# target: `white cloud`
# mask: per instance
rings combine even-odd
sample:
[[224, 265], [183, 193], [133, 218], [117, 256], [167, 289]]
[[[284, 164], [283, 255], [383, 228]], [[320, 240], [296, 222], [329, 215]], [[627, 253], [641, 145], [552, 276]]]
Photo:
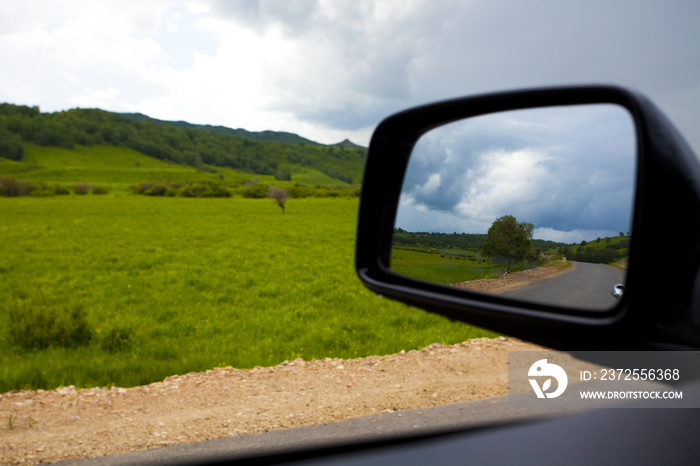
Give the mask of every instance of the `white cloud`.
[[515, 205], [538, 203], [549, 189], [550, 182], [555, 181], [547, 170], [537, 163], [552, 159], [542, 152], [526, 149], [509, 152], [502, 150], [484, 153], [481, 157], [478, 170], [469, 172], [467, 176], [470, 188], [456, 208], [457, 212], [465, 217], [476, 218], [483, 222], [491, 221], [501, 215], [499, 213], [515, 209]]
[[97, 108], [109, 106], [109, 103], [117, 99], [121, 91], [113, 86], [106, 89], [100, 90], [95, 90], [88, 88], [84, 88], [84, 94], [72, 96], [69, 100], [70, 104], [76, 107], [87, 108]]
[[549, 228], [536, 228], [533, 233], [533, 238], [572, 244], [573, 243], [579, 243], [583, 241], [591, 241], [597, 238], [612, 237], [617, 236], [619, 232], [604, 230], [581, 230], [577, 229], [570, 231], [560, 231]]
[[432, 173], [429, 177], [427, 182], [422, 186], [419, 189], [420, 192], [425, 195], [430, 195], [434, 194], [439, 187], [440, 187], [441, 177], [439, 173]]
[[[416, 104], [444, 98], [510, 88], [584, 82], [612, 82], [641, 89], [666, 111], [700, 153], [700, 54], [696, 53], [700, 37], [700, 4], [658, 0], [561, 3], [553, 0], [492, 2], [485, 0], [432, 2], [427, 0], [405, 1], [229, 1], [216, 0], [109, 2], [35, 0], [31, 2], [4, 2], [0, 6], [0, 59], [4, 71], [0, 77], [0, 101], [41, 105], [44, 110], [60, 110], [76, 105], [99, 105], [109, 110], [147, 112], [158, 118], [227, 125], [255, 130], [268, 129], [294, 131], [322, 142], [336, 142], [347, 137], [366, 144], [375, 125], [388, 114]], [[104, 94], [112, 87], [120, 92]]]

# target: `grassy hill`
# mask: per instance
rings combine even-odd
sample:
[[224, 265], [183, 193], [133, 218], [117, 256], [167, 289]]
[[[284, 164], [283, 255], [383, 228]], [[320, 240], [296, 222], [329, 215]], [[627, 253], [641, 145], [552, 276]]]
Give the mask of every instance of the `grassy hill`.
[[[321, 145], [289, 133], [262, 132], [256, 133], [221, 127], [194, 125], [183, 122], [169, 122], [152, 119], [142, 115], [138, 118], [96, 109], [77, 109], [53, 113], [41, 113], [38, 108], [0, 103], [0, 160], [5, 160], [0, 168], [0, 173], [31, 171], [31, 166], [41, 166], [55, 177], [58, 164], [63, 172], [68, 167], [111, 164], [115, 156], [122, 172], [134, 174], [141, 171], [133, 169], [141, 161], [133, 153], [139, 153], [170, 165], [189, 166], [201, 171], [221, 174], [236, 179], [250, 178], [249, 175], [270, 176], [280, 180], [311, 185], [330, 186], [360, 185], [367, 150], [351, 143], [332, 146]], [[163, 173], [177, 177], [182, 173], [162, 165]], [[8, 160], [26, 164], [13, 166]], [[101, 159], [93, 162], [87, 159], [93, 156]], [[125, 171], [125, 162], [132, 170]], [[64, 151], [76, 151], [73, 156]]]
[[127, 191], [130, 186], [145, 181], [193, 182], [208, 181], [222, 182], [226, 185], [233, 186], [256, 180], [262, 184], [285, 186], [300, 184], [329, 187], [347, 184], [328, 176], [317, 169], [286, 164], [292, 173], [291, 181], [281, 181], [270, 175], [258, 175], [239, 171], [224, 167], [203, 166], [204, 170], [189, 166], [156, 159], [125, 147], [98, 145], [90, 147], [77, 145], [72, 149], [39, 146], [32, 143], [24, 143], [25, 155], [21, 161], [14, 161], [0, 158], [0, 176], [53, 183], [69, 186], [79, 182], [90, 182], [118, 191]]
[[630, 236], [626, 235], [627, 236], [619, 236], [600, 238], [595, 240], [587, 241], [583, 244], [575, 244], [570, 247], [572, 253], [579, 252], [584, 248], [603, 249], [610, 246], [614, 246], [615, 249], [620, 249], [628, 247]]
[[580, 244], [560, 248], [559, 252], [563, 254], [571, 260], [598, 263], [613, 263], [620, 259], [628, 256], [629, 250], [630, 236], [618, 236], [614, 237], [598, 238], [589, 242], [584, 241]]

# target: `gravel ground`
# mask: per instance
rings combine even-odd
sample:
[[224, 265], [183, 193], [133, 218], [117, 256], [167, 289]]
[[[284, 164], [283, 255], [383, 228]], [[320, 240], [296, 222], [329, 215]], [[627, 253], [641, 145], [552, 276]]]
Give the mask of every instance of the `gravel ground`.
[[508, 274], [499, 278], [467, 281], [453, 284], [451, 286], [484, 293], [493, 294], [500, 294], [512, 290], [522, 288], [536, 282], [557, 276], [567, 272], [572, 269], [570, 261], [564, 268], [560, 262], [552, 262], [542, 266], [527, 270]]
[[422, 349], [386, 356], [374, 356], [351, 360], [332, 359], [305, 361], [300, 359], [271, 367], [242, 370], [229, 367], [168, 377], [164, 381], [133, 388], [94, 388], [78, 390], [71, 386], [48, 391], [43, 390], [11, 392], [0, 395], [0, 464], [27, 464], [50, 463], [66, 459], [102, 456], [187, 442], [265, 432], [374, 414], [434, 406], [501, 395], [507, 392], [507, 351], [536, 351], [542, 348], [514, 339], [500, 337], [494, 340], [482, 338], [451, 346], [434, 344]]

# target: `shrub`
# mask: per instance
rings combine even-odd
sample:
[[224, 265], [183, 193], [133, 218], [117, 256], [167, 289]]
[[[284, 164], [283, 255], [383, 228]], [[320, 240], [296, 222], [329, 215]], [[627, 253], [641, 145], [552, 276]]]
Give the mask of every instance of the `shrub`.
[[226, 188], [223, 184], [216, 182], [205, 182], [189, 184], [178, 184], [165, 181], [157, 182], [148, 182], [144, 181], [138, 185], [131, 186], [131, 190], [136, 194], [142, 194], [152, 196], [166, 196], [171, 197], [175, 196], [186, 197], [230, 197], [231, 193]]
[[154, 183], [146, 181], [142, 181], [139, 185], [133, 185], [129, 188], [136, 194], [143, 194], [154, 185]]
[[82, 195], [88, 194], [88, 193], [91, 189], [93, 187], [90, 183], [84, 182], [79, 182], [74, 185], [73, 190], [75, 194]]
[[231, 194], [225, 187], [218, 183], [210, 183], [204, 190], [199, 193], [199, 197], [230, 197]]
[[298, 184], [288, 188], [289, 193], [293, 198], [298, 199], [310, 197], [354, 197], [360, 195], [360, 188], [351, 187], [329, 188], [319, 187], [321, 186], [313, 187], [305, 186]]
[[296, 199], [300, 199], [309, 197], [313, 197], [314, 195], [315, 188], [312, 188], [298, 184], [288, 188], [291, 197]]
[[67, 188], [61, 185], [56, 184], [52, 186], [52, 189], [56, 195], [69, 195], [71, 191]]
[[58, 185], [53, 185], [51, 186], [44, 182], [38, 181], [30, 181], [12, 178], [0, 177], [0, 195], [10, 197], [22, 196], [27, 195], [40, 197], [47, 196], [53, 196], [57, 194], [69, 194], [68, 188]]
[[35, 197], [47, 197], [54, 196], [56, 192], [52, 189], [46, 187], [40, 186], [36, 186], [35, 188], [30, 190], [29, 195]]
[[275, 177], [276, 180], [283, 181], [291, 181], [292, 177], [291, 172], [287, 169], [280, 169], [282, 170], [278, 170], [274, 177]]
[[166, 195], [168, 191], [168, 187], [164, 184], [154, 184], [154, 185], [150, 187], [146, 190], [142, 193], [150, 196], [164, 196]]
[[198, 197], [203, 189], [201, 185], [190, 185], [184, 187], [178, 191], [178, 196], [183, 197], [189, 197], [191, 198]]
[[0, 177], [0, 190], [4, 196], [11, 197], [26, 195], [31, 191], [31, 185], [28, 181], [12, 178]]
[[127, 348], [132, 340], [132, 329], [125, 327], [115, 327], [106, 332], [100, 342], [100, 347], [104, 350], [110, 352], [118, 352]]
[[108, 194], [109, 191], [104, 187], [100, 186], [94, 186], [92, 189], [92, 194], [101, 195]]
[[177, 195], [177, 191], [180, 187], [180, 185], [175, 183], [165, 181], [157, 182], [144, 181], [137, 185], [132, 185], [130, 188], [133, 193], [154, 196], [173, 196]]
[[217, 183], [212, 183], [210, 187], [213, 197], [231, 197], [231, 193], [221, 184]]
[[47, 348], [48, 346], [70, 348], [89, 344], [92, 338], [92, 331], [85, 318], [82, 308], [78, 307], [69, 310], [66, 306], [53, 305], [45, 301], [30, 303], [18, 299], [10, 309], [9, 335], [12, 342], [19, 347], [30, 350]]
[[247, 186], [239, 190], [243, 198], [256, 198], [261, 199], [266, 197], [267, 195], [268, 186], [263, 184], [256, 184], [251, 186]]

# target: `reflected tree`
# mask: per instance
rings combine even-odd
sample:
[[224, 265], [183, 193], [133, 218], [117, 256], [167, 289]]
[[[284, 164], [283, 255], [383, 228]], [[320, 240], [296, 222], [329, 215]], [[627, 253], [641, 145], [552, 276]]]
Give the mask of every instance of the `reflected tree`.
[[526, 222], [517, 222], [516, 218], [510, 215], [505, 215], [495, 220], [488, 231], [488, 237], [483, 247], [483, 253], [492, 261], [505, 264], [507, 266], [506, 273], [510, 271], [510, 267], [520, 261], [525, 269], [525, 261], [531, 254], [531, 241], [534, 229], [534, 225]]

